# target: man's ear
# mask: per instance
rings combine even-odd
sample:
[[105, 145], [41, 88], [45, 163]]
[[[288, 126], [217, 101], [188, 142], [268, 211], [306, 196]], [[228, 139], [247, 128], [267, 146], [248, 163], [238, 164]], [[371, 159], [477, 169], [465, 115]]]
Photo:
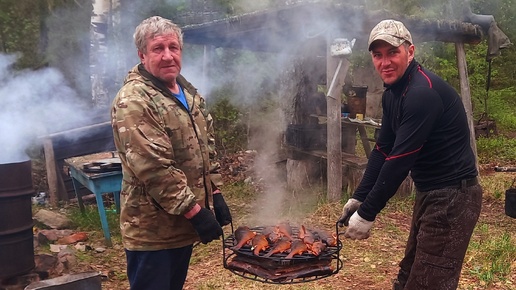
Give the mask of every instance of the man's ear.
[[144, 63], [144, 59], [145, 57], [143, 53], [139, 50], [138, 51], [138, 56], [140, 59], [140, 61], [143, 65]]
[[408, 48], [409, 62], [413, 60], [414, 59], [415, 51], [415, 47], [412, 43]]

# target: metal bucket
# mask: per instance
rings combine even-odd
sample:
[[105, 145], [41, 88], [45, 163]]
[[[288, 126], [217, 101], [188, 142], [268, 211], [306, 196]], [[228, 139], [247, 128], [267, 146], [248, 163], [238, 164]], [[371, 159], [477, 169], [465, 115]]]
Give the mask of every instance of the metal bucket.
[[0, 279], [12, 277], [30, 272], [35, 267], [33, 241], [33, 224], [31, 199], [34, 194], [32, 179], [32, 173], [31, 160], [16, 163], [0, 164]]
[[510, 217], [515, 218], [516, 218], [516, 188], [512, 187], [508, 189], [507, 189], [505, 193], [505, 214]]
[[32, 283], [23, 289], [25, 290], [90, 290], [101, 290], [101, 277], [99, 272], [84, 272], [86, 273], [71, 274]]

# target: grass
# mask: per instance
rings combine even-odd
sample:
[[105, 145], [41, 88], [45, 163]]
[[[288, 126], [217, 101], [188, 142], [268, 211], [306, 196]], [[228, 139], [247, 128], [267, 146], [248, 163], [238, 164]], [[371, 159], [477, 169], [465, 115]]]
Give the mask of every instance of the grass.
[[[77, 229], [83, 231], [95, 231], [102, 228], [99, 213], [96, 205], [85, 205], [85, 211], [82, 213], [78, 207], [73, 207], [68, 209], [68, 216]], [[119, 217], [115, 210], [114, 204], [113, 206], [107, 208], [106, 215], [110, 232], [112, 236], [120, 236], [119, 223]]]
[[511, 272], [511, 267], [516, 259], [516, 243], [508, 233], [492, 233], [481, 224], [479, 228], [480, 233], [478, 238], [473, 240], [470, 244], [469, 250], [475, 257], [475, 262], [473, 262], [470, 271], [470, 273], [478, 278], [483, 284], [488, 285], [500, 281], [504, 282], [507, 281], [507, 277]]

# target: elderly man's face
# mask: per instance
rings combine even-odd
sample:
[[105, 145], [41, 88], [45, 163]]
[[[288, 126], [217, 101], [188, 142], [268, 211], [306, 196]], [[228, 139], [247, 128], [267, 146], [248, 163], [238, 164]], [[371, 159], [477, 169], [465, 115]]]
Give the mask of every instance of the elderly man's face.
[[403, 46], [395, 47], [385, 41], [377, 40], [374, 44], [371, 50], [372, 60], [376, 70], [385, 84], [391, 85], [398, 81], [403, 75], [414, 56], [414, 45], [410, 45], [407, 47]]
[[146, 70], [154, 76], [160, 79], [168, 85], [174, 85], [181, 70], [181, 64], [182, 52], [177, 35], [174, 33], [169, 34], [159, 35], [147, 39], [146, 53], [139, 51], [138, 52], [140, 59]]

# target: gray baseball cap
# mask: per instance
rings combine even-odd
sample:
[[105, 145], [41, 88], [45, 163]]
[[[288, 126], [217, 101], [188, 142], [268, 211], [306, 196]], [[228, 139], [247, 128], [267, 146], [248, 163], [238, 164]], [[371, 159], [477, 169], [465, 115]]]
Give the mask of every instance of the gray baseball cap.
[[372, 29], [369, 37], [368, 46], [369, 52], [371, 49], [371, 45], [374, 41], [378, 40], [382, 40], [392, 45], [393, 46], [398, 47], [406, 41], [412, 44], [412, 38], [410, 33], [407, 29], [402, 22], [390, 19], [388, 19], [380, 22]]

